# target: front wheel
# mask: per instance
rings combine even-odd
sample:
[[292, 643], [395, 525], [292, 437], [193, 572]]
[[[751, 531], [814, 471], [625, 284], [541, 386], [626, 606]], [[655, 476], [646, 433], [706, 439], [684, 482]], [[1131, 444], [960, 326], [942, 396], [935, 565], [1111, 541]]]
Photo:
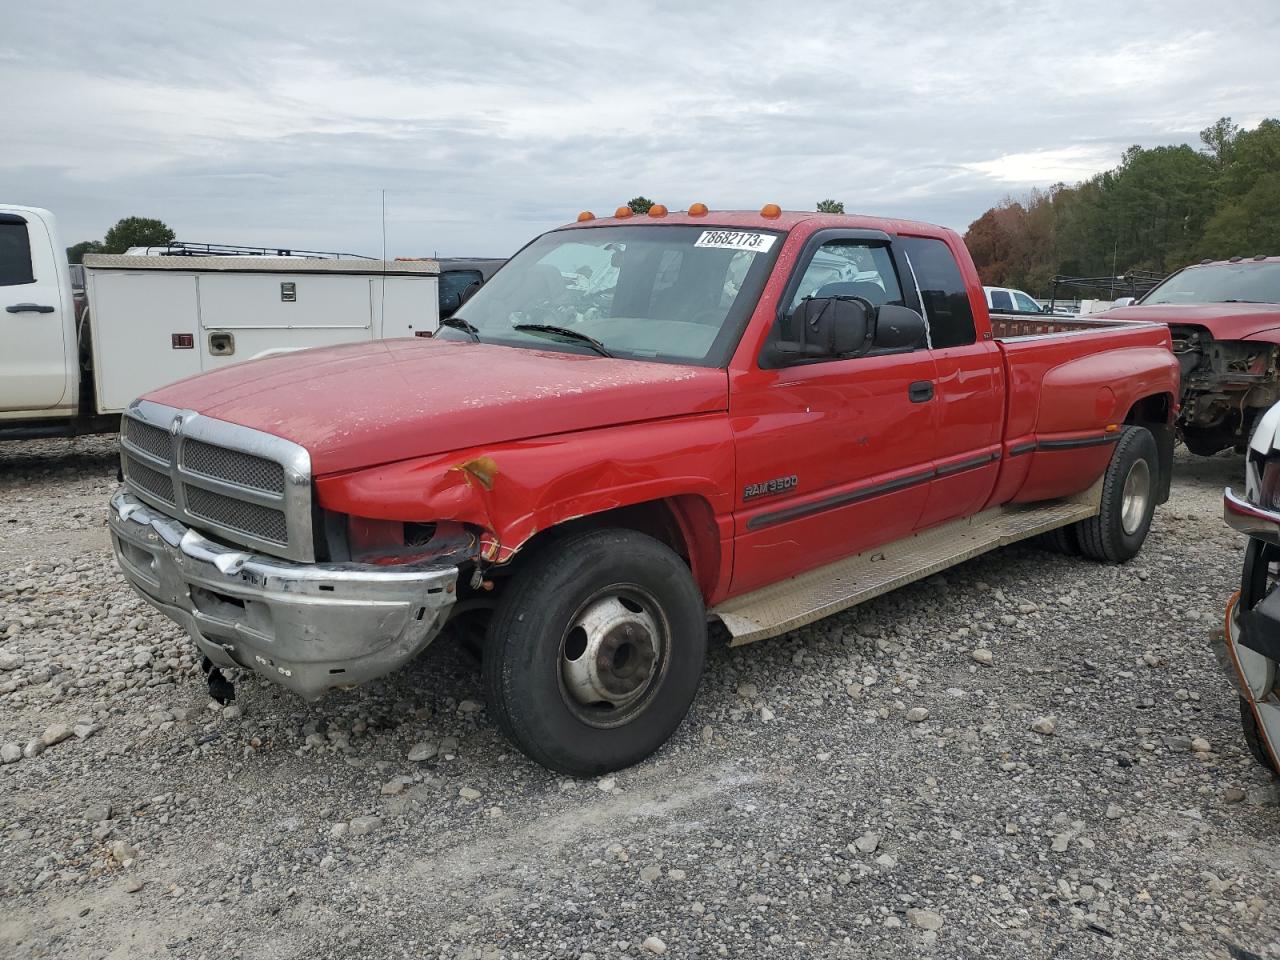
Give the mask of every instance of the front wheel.
[[1149, 431], [1140, 426], [1124, 426], [1104, 476], [1099, 514], [1078, 524], [1076, 530], [1081, 553], [1093, 559], [1116, 563], [1126, 562], [1139, 552], [1149, 531], [1155, 507], [1159, 461], [1155, 440]]
[[490, 624], [484, 647], [483, 672], [491, 713], [506, 736], [530, 758], [553, 770], [577, 776], [589, 776], [630, 766], [656, 751], [673, 733], [689, 710], [700, 680], [707, 643], [703, 600], [684, 561], [664, 544], [631, 530], [608, 529], [573, 535], [547, 546], [512, 580]]

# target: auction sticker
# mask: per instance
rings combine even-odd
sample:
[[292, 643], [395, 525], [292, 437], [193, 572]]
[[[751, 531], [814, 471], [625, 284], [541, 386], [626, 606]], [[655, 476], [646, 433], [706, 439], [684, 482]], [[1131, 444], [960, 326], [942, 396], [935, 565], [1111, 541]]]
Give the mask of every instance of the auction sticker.
[[773, 234], [742, 231], [708, 230], [702, 233], [695, 243], [695, 247], [741, 250], [753, 252], [767, 252], [778, 238]]

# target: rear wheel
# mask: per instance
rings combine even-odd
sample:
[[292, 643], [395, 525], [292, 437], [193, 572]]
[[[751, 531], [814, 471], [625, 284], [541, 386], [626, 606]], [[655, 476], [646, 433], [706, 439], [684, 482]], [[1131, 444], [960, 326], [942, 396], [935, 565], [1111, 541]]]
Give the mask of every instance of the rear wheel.
[[678, 727], [693, 701], [702, 670], [707, 640], [703, 600], [684, 561], [663, 544], [643, 534], [615, 528], [570, 536], [543, 549], [509, 584], [489, 627], [484, 650], [483, 671], [491, 712], [504, 733], [532, 759], [553, 770], [583, 777], [631, 766], [658, 749]]
[[1155, 442], [1150, 432], [1143, 427], [1124, 426], [1104, 476], [1099, 515], [1077, 523], [1076, 530], [1081, 552], [1090, 558], [1115, 563], [1125, 562], [1139, 552], [1149, 530], [1155, 506], [1159, 460]]

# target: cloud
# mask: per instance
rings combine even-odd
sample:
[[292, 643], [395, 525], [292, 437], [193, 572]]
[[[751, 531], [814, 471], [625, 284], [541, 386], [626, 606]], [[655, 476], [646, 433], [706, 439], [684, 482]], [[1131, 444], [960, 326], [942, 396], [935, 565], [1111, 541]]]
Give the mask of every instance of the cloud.
[[1090, 145], [1007, 154], [991, 159], [961, 165], [963, 169], [982, 174], [1001, 183], [1027, 186], [1060, 182], [1071, 183], [1081, 181], [1115, 165], [1119, 151], [1116, 144]]
[[60, 216], [68, 241], [101, 235], [120, 215], [158, 215], [189, 239], [379, 252], [381, 190], [386, 189], [390, 253], [504, 254], [584, 208], [605, 212], [639, 192], [678, 208], [698, 199], [715, 207], [756, 207], [767, 201], [808, 209], [822, 196], [843, 199], [848, 209], [935, 221], [961, 228], [1011, 190], [1082, 178], [1115, 164], [1127, 145], [1195, 141], [1196, 131], [1223, 114], [1253, 123], [1271, 110], [1273, 52], [1280, 43], [1280, 7], [1266, 0], [1209, 9], [1186, 0], [1169, 3], [954, 3], [906, 0], [885, 9], [826, 2], [703, 4], [658, 1], [610, 7], [559, 0], [446, 7], [406, 2], [355, 7], [332, 0], [267, 5], [231, 0], [200, 7], [136, 0], [123, 9], [58, 2], [13, 6], [0, 39], [0, 116], [7, 132], [0, 167], [5, 199], [50, 207]]

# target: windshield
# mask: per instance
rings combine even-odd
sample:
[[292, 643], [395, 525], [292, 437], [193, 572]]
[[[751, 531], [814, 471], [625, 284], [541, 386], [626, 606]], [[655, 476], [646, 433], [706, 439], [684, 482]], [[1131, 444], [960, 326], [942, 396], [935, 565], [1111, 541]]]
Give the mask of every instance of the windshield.
[[1280, 262], [1259, 262], [1219, 263], [1189, 267], [1171, 276], [1144, 298], [1142, 304], [1192, 304], [1240, 302], [1280, 303]]
[[[782, 240], [779, 234], [770, 231], [713, 229], [698, 226], [646, 225], [560, 230], [544, 235], [522, 250], [455, 314], [472, 326], [480, 342], [591, 353], [594, 349], [576, 333], [593, 339], [615, 356], [715, 366], [725, 365], [757, 300]], [[469, 338], [468, 331], [444, 326], [437, 335], [446, 339]], [[545, 328], [562, 327], [567, 334]], [[541, 329], [518, 329], [535, 324]]]

